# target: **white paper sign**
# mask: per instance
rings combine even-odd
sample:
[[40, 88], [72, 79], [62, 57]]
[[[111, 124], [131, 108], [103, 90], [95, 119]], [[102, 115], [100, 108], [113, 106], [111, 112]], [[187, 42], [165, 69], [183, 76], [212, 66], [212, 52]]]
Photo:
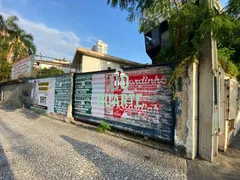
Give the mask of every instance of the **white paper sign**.
[[16, 79], [20, 77], [27, 77], [31, 76], [33, 69], [34, 56], [32, 55], [31, 55], [27, 57], [14, 63], [12, 66], [12, 70], [11, 79]]

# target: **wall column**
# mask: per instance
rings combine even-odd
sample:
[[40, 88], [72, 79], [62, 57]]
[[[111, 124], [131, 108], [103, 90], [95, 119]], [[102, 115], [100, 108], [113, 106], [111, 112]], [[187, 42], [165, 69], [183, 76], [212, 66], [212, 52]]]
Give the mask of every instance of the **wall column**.
[[70, 94], [69, 93], [70, 99], [68, 108], [67, 117], [68, 121], [74, 121], [74, 119], [72, 115], [72, 111], [73, 107], [72, 109], [73, 101], [73, 97], [74, 85], [73, 87], [74, 83], [74, 73], [70, 73], [70, 78], [71, 78], [70, 82], [71, 80]]
[[214, 156], [217, 156], [218, 148], [218, 134], [217, 136], [218, 128], [218, 98], [219, 94], [218, 85], [218, 66], [217, 53], [216, 42], [213, 38], [212, 35], [206, 36], [201, 47], [200, 57], [199, 72], [199, 150], [199, 156], [208, 161], [212, 162]]
[[197, 130], [198, 122], [198, 118], [197, 120], [198, 114], [198, 87], [198, 62], [194, 62], [188, 65], [187, 65], [182, 68], [182, 73], [179, 75], [178, 80], [176, 92], [176, 107], [175, 115], [176, 113], [175, 135], [174, 139], [175, 151], [176, 151], [190, 159], [194, 159], [197, 154], [197, 150], [198, 128]]

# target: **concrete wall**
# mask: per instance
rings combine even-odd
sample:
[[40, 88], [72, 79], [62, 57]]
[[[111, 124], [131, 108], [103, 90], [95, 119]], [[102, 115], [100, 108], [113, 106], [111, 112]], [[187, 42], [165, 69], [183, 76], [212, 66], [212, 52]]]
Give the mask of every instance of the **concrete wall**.
[[71, 76], [67, 75], [56, 77], [50, 77], [34, 79], [25, 80], [24, 83], [12, 84], [5, 85], [1, 86], [2, 88], [2, 94], [3, 98], [2, 102], [5, 104], [9, 104], [18, 108], [26, 107], [45, 115], [49, 115], [57, 119], [67, 120], [66, 121], [72, 120], [72, 86], [73, 74], [69, 75]]
[[224, 76], [225, 76], [224, 70], [220, 69], [219, 72], [219, 91], [220, 89], [219, 98], [219, 129], [218, 136], [219, 134], [218, 144], [218, 148], [223, 151], [225, 151], [227, 147], [227, 139], [224, 137], [227, 137], [227, 133], [228, 121], [226, 121], [228, 114], [227, 108], [226, 108], [228, 105], [228, 92], [226, 86], [227, 81], [226, 83]]
[[181, 75], [179, 76], [176, 91], [176, 103], [175, 107], [176, 111], [175, 112], [176, 116], [175, 131], [174, 141], [175, 147], [175, 151], [179, 152], [179, 153], [184, 155], [188, 158], [193, 159], [197, 156], [197, 143], [198, 137], [197, 139], [198, 131], [198, 93], [198, 63], [195, 62], [190, 65], [183, 67]]
[[237, 80], [234, 79], [229, 76], [224, 74], [224, 72], [223, 71], [224, 79], [224, 83], [220, 83], [221, 87], [220, 88], [220, 99], [220, 105], [223, 100], [222, 106], [220, 106], [220, 112], [221, 115], [219, 119], [219, 128], [220, 126], [218, 148], [223, 151], [226, 151], [228, 146], [236, 135], [240, 129], [240, 111], [239, 106], [240, 108], [240, 101], [239, 103], [240, 98], [239, 87]]
[[235, 117], [234, 125], [235, 129], [234, 131], [234, 135], [235, 137], [240, 130], [240, 112], [238, 109], [238, 114], [236, 118]]
[[217, 97], [219, 96], [218, 81], [218, 75], [219, 71], [218, 70], [217, 49], [216, 42], [213, 38], [212, 33], [208, 33], [202, 41], [200, 54], [199, 61], [199, 129], [199, 134], [198, 153], [200, 157], [208, 161], [212, 162], [217, 155], [218, 151], [218, 116], [218, 104]]
[[2, 101], [3, 103], [11, 105], [16, 107], [21, 108], [23, 107], [23, 94], [22, 92], [25, 84], [24, 83], [20, 83], [18, 84], [11, 84], [2, 86], [2, 97], [3, 95]]
[[2, 92], [2, 86], [0, 86], [0, 104], [3, 100], [3, 92], [2, 94], [3, 90]]
[[[118, 109], [106, 107], [99, 108], [97, 102], [99, 93], [108, 94], [114, 93], [104, 88], [109, 86], [109, 77], [113, 72], [104, 74], [99, 73], [77, 74], [75, 78], [74, 91], [73, 88], [73, 77], [71, 76], [71, 89], [69, 94], [72, 98], [72, 92], [75, 91], [74, 99], [70, 99], [67, 117], [72, 117], [72, 104], [75, 112], [74, 117], [91, 121], [99, 121], [104, 119], [113, 126], [123, 129], [135, 132], [167, 141], [174, 142], [175, 150], [180, 153], [191, 159], [195, 158], [197, 154], [198, 124], [198, 63], [194, 63], [185, 67], [180, 75], [176, 95], [176, 102], [175, 106], [176, 122], [174, 122], [173, 114], [172, 93], [171, 87], [167, 85], [171, 74], [171, 68], [163, 66], [129, 70], [125, 72], [130, 78], [130, 82], [129, 89], [120, 93], [142, 93], [143, 99], [147, 106], [148, 110], [144, 109], [140, 111], [138, 116], [135, 115], [136, 111], [128, 107], [120, 117]], [[35, 104], [43, 107], [44, 105], [38, 102], [42, 95], [49, 98], [49, 93], [44, 95], [37, 93], [35, 101], [23, 94], [34, 94], [32, 88], [38, 91], [39, 87], [36, 83], [48, 82], [49, 77], [43, 79], [32, 79], [21, 84], [3, 85], [4, 102], [18, 107], [22, 107], [24, 102], [28, 102], [28, 104]], [[55, 90], [55, 95], [50, 95], [50, 97], [55, 98], [54, 103], [54, 108], [51, 102], [51, 107], [46, 105], [50, 115], [56, 118], [55, 113], [62, 105], [58, 102], [63, 100], [62, 94], [58, 95], [60, 99], [56, 98], [57, 92], [62, 93], [61, 84], [66, 81], [54, 77], [54, 81], [52, 80]], [[149, 84], [140, 85], [141, 79], [145, 81], [148, 79]], [[93, 59], [94, 64], [98, 61], [100, 66], [100, 60]], [[29, 82], [33, 83], [35, 87], [29, 87]], [[89, 87], [89, 94], [83, 93]], [[48, 89], [54, 88], [49, 84]], [[153, 78], [157, 80], [150, 81]], [[84, 59], [87, 60], [93, 60], [91, 59]], [[89, 83], [91, 81], [91, 87]], [[56, 92], [56, 86], [58, 89]], [[146, 100], [150, 103], [145, 102]]]

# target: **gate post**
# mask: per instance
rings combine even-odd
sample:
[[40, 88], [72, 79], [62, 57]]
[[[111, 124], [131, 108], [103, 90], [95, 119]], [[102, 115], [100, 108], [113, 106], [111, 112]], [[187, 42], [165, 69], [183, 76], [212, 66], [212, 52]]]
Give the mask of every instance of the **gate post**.
[[68, 121], [73, 122], [74, 120], [73, 116], [72, 115], [72, 111], [73, 107], [72, 109], [73, 101], [73, 97], [74, 85], [73, 87], [74, 79], [74, 73], [70, 73], [70, 84], [71, 82], [70, 93], [69, 92], [70, 99], [68, 108], [67, 117]]
[[227, 119], [229, 119], [229, 113], [228, 109], [229, 107], [228, 103], [229, 93], [229, 89], [226, 87], [229, 87], [229, 80], [226, 80], [224, 79], [225, 73], [223, 69], [220, 69], [219, 72], [219, 82], [220, 86], [219, 91], [220, 89], [219, 107], [219, 141], [218, 148], [223, 151], [226, 151], [227, 147], [227, 141], [228, 127], [228, 123]]
[[198, 118], [198, 102], [198, 62], [194, 62], [190, 64], [183, 67], [182, 72], [179, 76], [176, 90], [175, 117], [176, 115], [175, 132], [174, 141], [175, 151], [185, 156], [190, 159], [194, 159], [197, 154], [197, 143], [198, 135], [197, 131], [198, 121], [197, 116]]

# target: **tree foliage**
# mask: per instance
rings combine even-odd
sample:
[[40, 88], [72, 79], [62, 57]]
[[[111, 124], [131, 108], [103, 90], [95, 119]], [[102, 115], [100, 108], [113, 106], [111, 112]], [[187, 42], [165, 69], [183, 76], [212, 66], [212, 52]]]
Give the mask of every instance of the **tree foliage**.
[[10, 78], [11, 72], [11, 65], [6, 59], [2, 59], [1, 61], [0, 59], [0, 82], [5, 81], [6, 81]]
[[14, 33], [18, 28], [19, 30], [19, 26], [17, 24], [18, 18], [15, 16], [11, 16], [6, 19], [4, 19], [4, 18], [1, 14], [0, 16], [0, 31], [1, 36], [4, 36], [9, 35], [9, 36]]
[[[7, 58], [9, 59], [11, 55], [11, 57], [14, 62], [19, 60], [28, 55], [30, 52], [34, 54], [36, 53], [36, 47], [34, 43], [34, 39], [32, 35], [27, 33], [22, 29], [19, 27], [17, 23], [18, 19], [16, 16], [9, 16], [8, 18], [4, 18], [1, 14], [0, 17], [0, 37], [2, 42], [1, 45], [2, 47], [3, 45], [5, 50], [7, 48], [8, 53]], [[3, 47], [0, 48], [3, 49]]]
[[3, 39], [0, 35], [0, 82], [3, 81], [5, 81], [9, 79], [10, 78], [11, 70], [11, 65], [7, 60], [8, 51], [9, 45], [8, 43], [5, 43], [6, 39]]
[[0, 81], [6, 81], [10, 78], [12, 63], [19, 60], [28, 55], [30, 50], [33, 55], [36, 51], [36, 47], [34, 43], [33, 44], [34, 39], [32, 35], [27, 33], [19, 27], [17, 23], [18, 19], [16, 16], [9, 16], [8, 18], [4, 18], [0, 13]]
[[240, 17], [240, 1], [238, 0], [229, 0], [229, 2], [226, 8], [226, 12], [231, 16], [237, 19], [239, 19]]
[[59, 69], [55, 67], [51, 67], [49, 68], [44, 68], [40, 70], [41, 69], [36, 69], [35, 72], [37, 77], [45, 77], [52, 76], [63, 75], [64, 73], [65, 72], [61, 69]]
[[[168, 21], [169, 33], [169, 45], [166, 49], [161, 49], [160, 53], [155, 57], [158, 62], [168, 62], [176, 66], [184, 64], [199, 58], [202, 40], [208, 35], [212, 34], [217, 41], [218, 48], [227, 48], [228, 50], [235, 49], [235, 52], [230, 55], [232, 56], [224, 61], [231, 61], [232, 66], [236, 66], [238, 60], [236, 53], [238, 53], [240, 42], [240, 22], [239, 18], [240, 0], [230, 0], [227, 7], [221, 10], [215, 0], [201, 0], [200, 2], [195, 0], [186, 0], [183, 5], [182, 1], [174, 0], [109, 0], [106, 2], [114, 8], [118, 6], [123, 10], [127, 10], [129, 13], [127, 20], [131, 22], [138, 19], [140, 32], [146, 32], [159, 25], [159, 20], [164, 19]], [[232, 74], [236, 75], [235, 70], [238, 68], [234, 68]], [[235, 58], [235, 62], [231, 60]], [[232, 68], [227, 68], [231, 71]]]
[[236, 77], [239, 75], [239, 70], [237, 66], [231, 61], [231, 57], [235, 52], [236, 51], [232, 49], [232, 50], [227, 48], [223, 48], [218, 50], [218, 60], [219, 60], [218, 62], [220, 67], [226, 72], [228, 72], [229, 75]]
[[13, 55], [13, 59], [17, 60], [21, 59], [30, 53], [29, 50], [30, 52], [35, 54], [36, 52], [36, 47], [34, 43], [33, 44], [34, 39], [32, 35], [27, 33], [22, 29], [21, 30], [20, 28], [16, 30], [14, 34], [16, 38], [12, 41], [12, 51], [14, 52]]

